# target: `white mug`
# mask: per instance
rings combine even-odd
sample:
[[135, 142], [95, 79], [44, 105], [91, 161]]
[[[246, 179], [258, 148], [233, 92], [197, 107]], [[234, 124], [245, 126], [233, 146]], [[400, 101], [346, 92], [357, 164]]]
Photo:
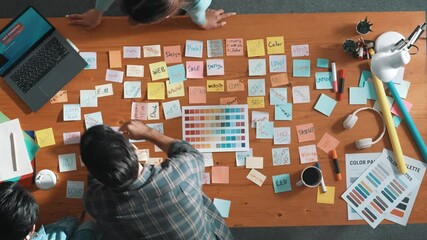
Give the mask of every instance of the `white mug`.
[[54, 188], [57, 182], [57, 178], [56, 174], [52, 171], [48, 169], [42, 169], [44, 170], [39, 171], [36, 176], [35, 181], [37, 187], [42, 190], [48, 190]]
[[309, 166], [302, 170], [301, 174], [301, 178], [296, 184], [297, 186], [301, 186], [303, 185], [307, 187], [316, 187], [320, 185], [322, 181], [323, 177], [322, 175], [322, 171], [318, 168], [314, 166]]

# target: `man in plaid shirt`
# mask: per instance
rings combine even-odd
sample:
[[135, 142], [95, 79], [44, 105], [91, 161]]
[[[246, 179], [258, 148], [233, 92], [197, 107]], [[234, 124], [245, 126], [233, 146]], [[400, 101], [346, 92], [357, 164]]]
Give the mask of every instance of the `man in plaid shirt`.
[[[96, 221], [103, 234], [103, 239], [124, 239], [128, 240], [153, 239], [179, 239], [186, 240], [233, 239], [230, 231], [211, 200], [202, 191], [202, 178], [204, 170], [204, 163], [202, 155], [185, 141], [179, 141], [166, 136], [155, 130], [148, 127], [141, 121], [132, 120], [124, 124], [120, 129], [123, 135], [104, 125], [93, 126], [83, 135], [80, 144], [81, 156], [90, 173], [88, 180], [88, 189], [84, 198], [86, 208]], [[133, 147], [126, 138], [133, 139], [145, 139], [155, 144], [168, 154], [168, 158], [159, 166], [142, 165], [138, 163], [137, 156]]]

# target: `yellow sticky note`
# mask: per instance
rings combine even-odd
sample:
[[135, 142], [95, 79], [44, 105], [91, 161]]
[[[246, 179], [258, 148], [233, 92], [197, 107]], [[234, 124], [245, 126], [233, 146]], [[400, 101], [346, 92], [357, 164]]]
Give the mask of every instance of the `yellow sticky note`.
[[267, 48], [268, 54], [283, 54], [285, 53], [284, 42], [284, 38], [283, 36], [279, 36], [277, 37], [267, 37]]
[[161, 100], [165, 99], [165, 84], [162, 82], [151, 82], [147, 83], [147, 96], [148, 100]]
[[263, 39], [256, 39], [254, 40], [247, 40], [247, 47], [248, 57], [252, 57], [265, 56], [265, 52], [264, 41]]
[[122, 66], [122, 62], [121, 58], [122, 58], [120, 50], [117, 50], [113, 51], [109, 51], [109, 67], [112, 68], [121, 68]]
[[168, 78], [168, 74], [166, 62], [164, 61], [160, 62], [158, 62], [150, 64], [149, 65], [151, 76], [153, 81], [157, 81], [156, 80]]
[[224, 82], [224, 80], [207, 80], [207, 92], [224, 92], [225, 87]]
[[263, 96], [259, 97], [247, 97], [247, 100], [248, 108], [252, 109], [255, 108], [265, 108], [265, 101]]
[[327, 192], [325, 193], [323, 193], [320, 186], [318, 187], [317, 196], [317, 203], [330, 204], [334, 204], [335, 191], [335, 187], [331, 186], [326, 186]]
[[185, 93], [184, 82], [172, 83], [169, 82], [171, 81], [166, 81], [167, 96], [168, 98], [175, 97], [181, 97], [185, 96]]
[[48, 129], [44, 129], [36, 131], [35, 130], [36, 140], [37, 138], [37, 143], [40, 147], [44, 147], [48, 146], [55, 145], [55, 142], [53, 130], [52, 128], [46, 128]]

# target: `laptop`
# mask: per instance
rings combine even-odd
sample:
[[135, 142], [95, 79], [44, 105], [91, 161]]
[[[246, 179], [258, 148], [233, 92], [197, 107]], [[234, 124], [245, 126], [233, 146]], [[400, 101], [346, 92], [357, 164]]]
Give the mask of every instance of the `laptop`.
[[27, 105], [32, 111], [36, 112], [46, 103], [62, 88], [70, 81], [87, 65], [86, 61], [82, 58], [57, 30], [35, 9], [30, 6], [0, 31], [0, 75], [4, 80], [13, 90]]

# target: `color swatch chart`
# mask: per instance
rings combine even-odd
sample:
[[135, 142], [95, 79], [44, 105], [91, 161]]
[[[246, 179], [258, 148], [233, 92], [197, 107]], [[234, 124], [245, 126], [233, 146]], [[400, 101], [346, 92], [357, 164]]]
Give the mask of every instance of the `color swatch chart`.
[[419, 185], [420, 181], [409, 172], [405, 174], [399, 174], [397, 167], [393, 164], [394, 160], [387, 155], [387, 150], [385, 149], [375, 161], [346, 191], [342, 196], [342, 197], [370, 226], [374, 228], [385, 218], [385, 214], [390, 213], [415, 187]]
[[183, 139], [190, 143], [190, 144], [201, 152], [220, 152], [243, 151], [249, 150], [248, 114], [248, 105], [213, 105], [209, 106], [182, 106], [182, 123]]

